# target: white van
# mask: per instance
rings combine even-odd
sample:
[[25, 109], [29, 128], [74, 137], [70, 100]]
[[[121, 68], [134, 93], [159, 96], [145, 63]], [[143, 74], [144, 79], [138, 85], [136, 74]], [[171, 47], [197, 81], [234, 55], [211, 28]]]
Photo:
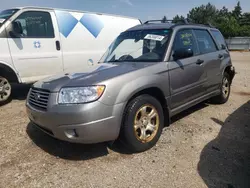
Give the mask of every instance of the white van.
[[0, 13], [0, 102], [6, 101], [9, 97], [11, 92], [11, 87], [10, 83], [32, 83], [49, 76], [64, 72], [72, 72], [84, 70], [90, 66], [95, 65], [112, 42], [119, 34], [125, 30], [141, 23], [139, 19], [120, 16], [88, 12], [82, 12], [69, 10], [34, 7], [24, 7], [5, 10]]

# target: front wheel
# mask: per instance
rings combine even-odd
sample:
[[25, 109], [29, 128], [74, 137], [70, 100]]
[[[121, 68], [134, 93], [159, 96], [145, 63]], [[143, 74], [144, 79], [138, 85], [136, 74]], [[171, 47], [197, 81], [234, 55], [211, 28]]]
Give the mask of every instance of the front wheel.
[[212, 102], [216, 103], [217, 104], [223, 104], [227, 102], [229, 98], [231, 90], [231, 80], [229, 74], [225, 72], [223, 76], [222, 82], [220, 90], [220, 94], [217, 96], [213, 98], [212, 97]]
[[153, 97], [148, 95], [141, 95], [132, 100], [128, 105], [125, 112], [124, 120], [121, 131], [121, 136], [122, 134], [121, 140], [130, 151], [135, 152], [142, 152], [147, 150], [154, 146], [159, 139], [164, 125], [164, 119], [163, 110], [161, 105], [159, 101]]
[[0, 76], [0, 104], [1, 104], [9, 100], [10, 99], [11, 91], [11, 85], [7, 79], [3, 77]]

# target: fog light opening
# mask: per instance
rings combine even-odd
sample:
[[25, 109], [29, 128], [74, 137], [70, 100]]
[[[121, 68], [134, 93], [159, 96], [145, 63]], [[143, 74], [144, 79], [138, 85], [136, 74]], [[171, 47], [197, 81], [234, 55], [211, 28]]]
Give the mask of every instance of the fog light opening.
[[65, 135], [69, 138], [74, 138], [78, 137], [78, 135], [75, 129], [69, 129], [65, 131]]

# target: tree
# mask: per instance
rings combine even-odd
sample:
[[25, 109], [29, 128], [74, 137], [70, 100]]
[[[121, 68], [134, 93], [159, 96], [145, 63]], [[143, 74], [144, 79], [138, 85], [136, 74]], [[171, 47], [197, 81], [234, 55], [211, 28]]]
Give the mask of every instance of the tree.
[[239, 0], [233, 11], [232, 10], [232, 15], [238, 22], [240, 18], [242, 13], [242, 9]]
[[[187, 19], [194, 23], [202, 24], [206, 24], [209, 23], [213, 25], [219, 29], [225, 37], [225, 38], [239, 36], [250, 36], [250, 13], [242, 13], [242, 9], [239, 1], [238, 0], [237, 4], [232, 11], [229, 11], [227, 7], [222, 7], [222, 9], [218, 9], [213, 5], [210, 3], [196, 7], [192, 8], [189, 12], [187, 16]], [[180, 19], [181, 19], [185, 18], [178, 15], [176, 15], [173, 19], [175, 23]]]
[[230, 16], [230, 12], [228, 11], [228, 7], [227, 9], [224, 5], [223, 7], [220, 11], [219, 9], [218, 16], [221, 17], [226, 17]]
[[216, 21], [215, 25], [223, 34], [225, 38], [234, 37], [238, 35], [239, 31], [239, 26], [240, 28], [238, 21], [232, 16], [225, 17], [224, 15], [224, 17], [220, 17], [216, 19]]
[[165, 15], [162, 20], [162, 23], [165, 23], [167, 21], [167, 17]]
[[242, 26], [245, 25], [249, 25], [250, 27], [250, 12], [242, 14], [240, 21], [240, 25]]
[[178, 21], [186, 19], [181, 15], [182, 16], [176, 15], [173, 19], [173, 23], [177, 23]]
[[187, 14], [188, 19], [192, 20], [192, 22], [200, 24], [205, 24], [209, 22], [213, 22], [213, 20], [217, 17], [218, 13], [218, 12], [215, 6], [210, 3], [206, 4], [208, 5], [201, 5], [200, 7], [196, 7], [189, 11], [188, 16]]

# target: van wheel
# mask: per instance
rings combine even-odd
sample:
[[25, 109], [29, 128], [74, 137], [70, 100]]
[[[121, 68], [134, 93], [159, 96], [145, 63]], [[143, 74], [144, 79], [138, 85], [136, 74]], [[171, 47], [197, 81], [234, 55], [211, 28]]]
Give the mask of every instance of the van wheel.
[[147, 95], [141, 95], [132, 100], [128, 105], [125, 112], [121, 135], [121, 141], [130, 151], [135, 152], [142, 152], [147, 150], [154, 146], [159, 139], [164, 125], [164, 119], [163, 110], [161, 105], [158, 100], [151, 96]]
[[2, 103], [6, 102], [10, 99], [11, 91], [11, 86], [9, 82], [6, 78], [0, 76], [0, 104], [4, 104]]
[[216, 103], [217, 104], [223, 104], [227, 102], [229, 98], [231, 89], [231, 82], [229, 74], [226, 71], [223, 76], [222, 82], [220, 90], [220, 94], [217, 96], [213, 98], [212, 97], [212, 102]]

